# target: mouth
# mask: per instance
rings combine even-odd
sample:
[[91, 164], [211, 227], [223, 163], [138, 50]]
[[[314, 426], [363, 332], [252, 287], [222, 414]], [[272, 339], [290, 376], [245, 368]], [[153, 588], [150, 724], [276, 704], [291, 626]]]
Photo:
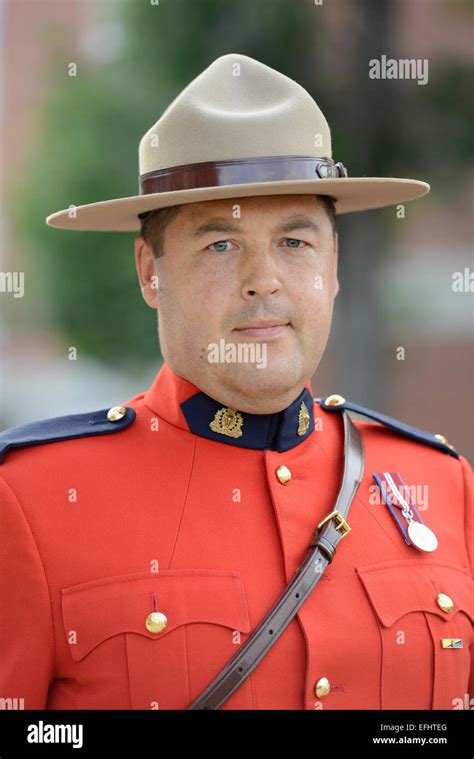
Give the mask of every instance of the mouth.
[[250, 337], [262, 337], [269, 338], [277, 336], [287, 331], [290, 327], [290, 323], [276, 320], [272, 321], [259, 321], [233, 329], [240, 334]]

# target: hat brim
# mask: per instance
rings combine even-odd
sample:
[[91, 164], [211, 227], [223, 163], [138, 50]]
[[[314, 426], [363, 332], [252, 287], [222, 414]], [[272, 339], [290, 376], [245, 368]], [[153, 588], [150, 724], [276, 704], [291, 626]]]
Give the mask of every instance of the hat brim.
[[407, 202], [429, 193], [430, 185], [423, 181], [399, 178], [362, 177], [354, 178], [287, 180], [190, 189], [163, 193], [148, 194], [102, 201], [80, 206], [75, 206], [50, 214], [46, 219], [47, 225], [57, 228], [82, 231], [139, 231], [140, 227], [139, 213], [169, 206], [220, 199], [285, 194], [317, 194], [333, 196], [336, 200], [336, 213], [340, 214], [374, 209]]

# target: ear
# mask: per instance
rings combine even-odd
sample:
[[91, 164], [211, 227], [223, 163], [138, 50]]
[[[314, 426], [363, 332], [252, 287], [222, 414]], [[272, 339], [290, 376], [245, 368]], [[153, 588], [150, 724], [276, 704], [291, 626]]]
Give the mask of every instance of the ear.
[[334, 294], [334, 298], [336, 297], [339, 291], [339, 283], [337, 274], [338, 268], [338, 234], [336, 230], [334, 233], [334, 279], [335, 285]]
[[139, 281], [141, 287], [142, 297], [150, 308], [155, 309], [159, 308], [158, 289], [158, 275], [156, 269], [156, 260], [152, 250], [143, 237], [139, 236], [134, 241], [135, 262]]

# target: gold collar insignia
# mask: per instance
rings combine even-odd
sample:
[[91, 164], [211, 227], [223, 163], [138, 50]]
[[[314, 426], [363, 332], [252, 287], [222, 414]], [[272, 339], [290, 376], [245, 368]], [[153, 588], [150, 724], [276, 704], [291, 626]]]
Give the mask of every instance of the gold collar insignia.
[[213, 420], [209, 425], [212, 431], [235, 438], [242, 437], [242, 431], [243, 418], [240, 412], [228, 407], [223, 407], [216, 412]]
[[306, 404], [302, 401], [299, 411], [298, 422], [298, 426], [297, 435], [301, 436], [305, 435], [309, 427], [310, 421], [310, 415]]

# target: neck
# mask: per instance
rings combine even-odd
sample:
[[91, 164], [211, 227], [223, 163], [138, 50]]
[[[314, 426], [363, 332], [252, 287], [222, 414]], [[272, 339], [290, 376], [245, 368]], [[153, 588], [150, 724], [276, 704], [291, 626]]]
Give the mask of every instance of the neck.
[[270, 386], [266, 389], [260, 389], [260, 394], [257, 396], [251, 392], [252, 388], [250, 388], [248, 393], [239, 388], [233, 388], [222, 385], [217, 386], [212, 384], [200, 383], [200, 389], [212, 398], [226, 406], [248, 413], [255, 414], [268, 414], [278, 412], [288, 407], [301, 393], [307, 383], [301, 382], [299, 385], [276, 392], [274, 388]]
[[[254, 398], [249, 399], [250, 405], [242, 404], [243, 398], [239, 392], [234, 395], [222, 394], [214, 389], [196, 385], [177, 374], [165, 363], [161, 368], [152, 385], [144, 395], [144, 402], [161, 417], [175, 426], [211, 440], [248, 448], [284, 451], [302, 443], [311, 435], [314, 429], [314, 401], [310, 381], [298, 391], [296, 387], [276, 399], [271, 396], [271, 387], [268, 393], [271, 402], [266, 406], [254, 403]], [[258, 411], [248, 410], [258, 407]]]

